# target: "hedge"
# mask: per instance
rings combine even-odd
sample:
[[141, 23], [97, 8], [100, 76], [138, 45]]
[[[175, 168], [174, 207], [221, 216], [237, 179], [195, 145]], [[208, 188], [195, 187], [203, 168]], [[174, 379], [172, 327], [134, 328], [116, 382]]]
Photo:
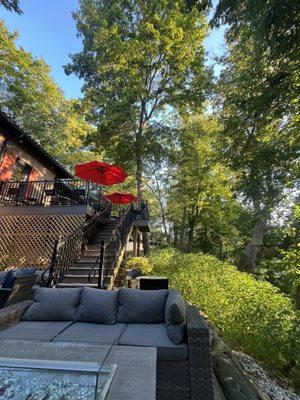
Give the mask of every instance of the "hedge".
[[278, 372], [283, 370], [290, 362], [295, 363], [297, 341], [295, 337], [296, 328], [299, 324], [296, 311], [290, 299], [269, 283], [257, 280], [249, 274], [241, 272], [233, 265], [223, 262], [212, 256], [200, 253], [194, 254], [185, 254], [173, 249], [165, 249], [153, 252], [149, 257], [153, 274], [167, 276], [170, 280], [171, 287], [176, 287], [186, 299], [204, 311], [214, 323], [220, 327], [224, 338], [232, 347], [243, 351], [261, 361], [267, 366]]

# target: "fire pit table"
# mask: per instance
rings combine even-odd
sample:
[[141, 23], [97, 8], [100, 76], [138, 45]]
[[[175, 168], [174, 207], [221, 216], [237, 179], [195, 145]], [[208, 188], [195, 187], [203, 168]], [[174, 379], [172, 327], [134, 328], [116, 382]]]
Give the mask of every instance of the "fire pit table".
[[33, 341], [13, 340], [1, 340], [0, 347], [0, 399], [31, 400], [105, 400], [154, 400], [156, 384], [156, 349], [152, 348], [124, 346], [104, 345], [93, 345], [77, 343], [63, 342], [58, 343]]

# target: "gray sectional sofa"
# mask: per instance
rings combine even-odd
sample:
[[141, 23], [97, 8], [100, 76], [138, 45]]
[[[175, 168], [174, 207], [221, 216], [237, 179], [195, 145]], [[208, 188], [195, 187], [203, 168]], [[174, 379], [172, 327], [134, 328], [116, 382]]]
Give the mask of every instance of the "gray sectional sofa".
[[123, 346], [144, 346], [157, 348], [157, 399], [161, 400], [176, 399], [203, 399], [208, 400], [213, 399], [212, 376], [210, 358], [208, 330], [199, 314], [195, 308], [186, 304], [176, 290], [147, 290], [123, 289], [111, 291], [87, 288], [72, 288], [60, 289], [36, 288], [33, 302], [26, 302], [4, 309], [0, 311], [0, 339], [10, 339], [44, 341], [61, 342], [77, 342], [91, 344], [113, 344]]

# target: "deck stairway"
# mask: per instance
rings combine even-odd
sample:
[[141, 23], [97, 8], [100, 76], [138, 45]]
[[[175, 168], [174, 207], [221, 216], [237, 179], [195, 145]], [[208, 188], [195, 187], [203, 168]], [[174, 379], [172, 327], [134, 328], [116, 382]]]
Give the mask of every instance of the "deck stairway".
[[50, 265], [44, 271], [41, 278], [41, 284], [50, 287], [92, 287], [106, 289], [112, 288], [125, 252], [127, 242], [133, 231], [149, 232], [148, 215], [148, 209], [146, 203], [142, 203], [136, 206], [132, 204], [120, 214], [119, 210], [115, 210], [109, 205], [101, 211], [96, 213], [81, 226], [67, 237], [56, 240]]
[[[98, 261], [101, 255], [101, 243], [109, 241], [112, 237], [117, 226], [120, 222], [120, 218], [113, 218], [101, 228], [97, 234], [93, 243], [88, 246], [84, 253], [69, 269], [62, 279], [56, 286], [59, 287], [81, 287], [85, 286], [92, 287], [98, 287], [99, 273]], [[102, 274], [102, 286], [104, 289], [112, 287], [116, 271], [114, 270], [118, 267], [119, 257], [122, 250], [122, 242], [117, 241], [111, 245], [105, 255], [105, 261]]]

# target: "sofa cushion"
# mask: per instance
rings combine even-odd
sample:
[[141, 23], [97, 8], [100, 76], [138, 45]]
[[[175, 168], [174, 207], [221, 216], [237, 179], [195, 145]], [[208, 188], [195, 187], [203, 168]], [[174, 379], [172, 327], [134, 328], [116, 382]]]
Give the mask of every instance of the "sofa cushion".
[[186, 306], [184, 301], [182, 297], [179, 292], [175, 289], [170, 289], [166, 303], [165, 310], [165, 323], [168, 325], [172, 324], [185, 323], [186, 321]]
[[168, 290], [147, 290], [125, 289], [120, 289], [119, 294], [119, 304], [117, 318], [117, 322], [124, 323], [164, 323], [164, 315], [165, 305], [168, 294]]
[[186, 343], [182, 343], [179, 345], [174, 345], [169, 339], [167, 333], [165, 324], [128, 324], [124, 332], [119, 340], [119, 345], [141, 346], [150, 347], [157, 347], [157, 358], [161, 360], [184, 360], [188, 358], [188, 351]]
[[186, 334], [186, 324], [184, 323], [180, 323], [178, 324], [173, 324], [167, 325], [167, 329], [166, 327], [168, 337], [173, 344], [177, 345], [181, 343], [185, 340]]
[[38, 287], [35, 291], [34, 298], [34, 302], [26, 311], [22, 316], [22, 320], [27, 321], [73, 321], [80, 300], [81, 288], [66, 288], [62, 289], [42, 288]]
[[19, 276], [23, 276], [34, 275], [36, 272], [36, 268], [26, 268], [28, 269], [23, 269], [18, 271], [17, 274]]
[[17, 275], [17, 271], [13, 270], [10, 270], [7, 272], [2, 285], [2, 288], [12, 288], [13, 285], [16, 277]]
[[22, 321], [17, 324], [0, 331], [0, 340], [5, 339], [31, 340], [44, 341], [49, 341], [53, 339], [57, 335], [73, 323], [72, 322], [54, 321], [49, 322], [41, 321]]
[[73, 324], [54, 339], [55, 342], [61, 341], [76, 342], [81, 342], [99, 344], [107, 344], [118, 343], [118, 339], [119, 339], [127, 324], [102, 325], [93, 323], [77, 322]]
[[113, 324], [116, 322], [116, 318], [118, 306], [118, 292], [110, 290], [103, 290], [88, 288], [83, 288], [80, 299], [80, 304], [75, 316], [75, 321], [85, 322], [89, 322], [105, 324]]

